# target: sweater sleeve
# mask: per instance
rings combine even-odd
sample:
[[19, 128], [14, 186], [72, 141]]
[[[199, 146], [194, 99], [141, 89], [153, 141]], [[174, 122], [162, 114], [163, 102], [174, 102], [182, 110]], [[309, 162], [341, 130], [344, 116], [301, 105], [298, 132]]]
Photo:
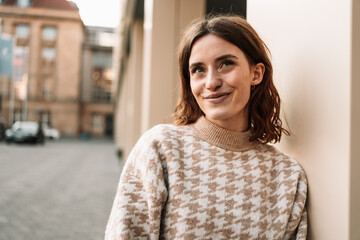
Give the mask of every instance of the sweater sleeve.
[[136, 145], [130, 154], [123, 169], [115, 198], [105, 233], [105, 240], [126, 239], [159, 239], [160, 226], [161, 220], [161, 212], [167, 197], [167, 191], [164, 179], [163, 170], [159, 155], [157, 149], [156, 144], [150, 143], [143, 136]]
[[292, 208], [290, 217], [287, 228], [287, 236], [284, 237], [284, 239], [301, 240], [306, 240], [307, 236], [308, 220], [306, 205], [307, 193], [307, 180], [304, 172], [299, 170], [297, 189], [295, 196], [294, 203]]
[[307, 238], [308, 219], [307, 212], [306, 208], [304, 208], [301, 217], [300, 222], [297, 229], [296, 234], [296, 240], [302, 240]]

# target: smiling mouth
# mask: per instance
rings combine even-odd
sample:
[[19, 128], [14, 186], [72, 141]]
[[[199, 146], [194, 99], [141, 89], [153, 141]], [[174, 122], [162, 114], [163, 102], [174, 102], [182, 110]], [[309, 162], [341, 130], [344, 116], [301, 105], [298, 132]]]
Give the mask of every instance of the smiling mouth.
[[232, 92], [227, 92], [223, 93], [217, 93], [208, 95], [204, 97], [205, 100], [212, 103], [220, 103], [226, 99], [231, 93]]

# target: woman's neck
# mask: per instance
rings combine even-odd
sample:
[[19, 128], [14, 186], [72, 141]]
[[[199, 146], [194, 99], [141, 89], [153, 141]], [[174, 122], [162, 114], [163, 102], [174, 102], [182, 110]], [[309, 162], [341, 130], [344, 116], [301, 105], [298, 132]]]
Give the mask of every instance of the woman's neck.
[[238, 151], [242, 151], [251, 149], [259, 143], [256, 141], [250, 142], [251, 130], [243, 131], [232, 131], [216, 124], [210, 121], [203, 116], [198, 119], [196, 123], [192, 124], [191, 126], [198, 137], [199, 137], [203, 140], [211, 144], [227, 150]]

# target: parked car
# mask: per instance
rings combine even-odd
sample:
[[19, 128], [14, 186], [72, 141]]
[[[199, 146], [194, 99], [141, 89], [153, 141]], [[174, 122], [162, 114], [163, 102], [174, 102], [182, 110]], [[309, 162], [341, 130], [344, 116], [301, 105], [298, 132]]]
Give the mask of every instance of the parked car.
[[0, 141], [4, 140], [5, 138], [5, 128], [4, 124], [0, 122]]
[[39, 129], [39, 125], [37, 122], [27, 121], [16, 121], [10, 128], [5, 131], [5, 139], [7, 143], [15, 142], [18, 143], [22, 142], [25, 143], [44, 143], [44, 133], [42, 129]]
[[48, 124], [42, 124], [42, 129], [43, 127], [44, 134], [46, 138], [55, 140], [59, 140], [61, 136], [60, 132], [56, 129], [47, 125]]

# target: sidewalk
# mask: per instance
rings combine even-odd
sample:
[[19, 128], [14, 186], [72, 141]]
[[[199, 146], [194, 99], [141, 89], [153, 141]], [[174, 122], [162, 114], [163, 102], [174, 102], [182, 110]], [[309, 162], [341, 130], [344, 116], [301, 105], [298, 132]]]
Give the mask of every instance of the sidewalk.
[[0, 142], [0, 240], [20, 240], [25, 239], [44, 240], [71, 239], [69, 240], [103, 239], [105, 229], [120, 175], [121, 165], [116, 155], [116, 150], [112, 141], [105, 139], [97, 139], [86, 141], [82, 141], [75, 139], [63, 139], [58, 142], [46, 142], [45, 146], [35, 145], [8, 145]]

